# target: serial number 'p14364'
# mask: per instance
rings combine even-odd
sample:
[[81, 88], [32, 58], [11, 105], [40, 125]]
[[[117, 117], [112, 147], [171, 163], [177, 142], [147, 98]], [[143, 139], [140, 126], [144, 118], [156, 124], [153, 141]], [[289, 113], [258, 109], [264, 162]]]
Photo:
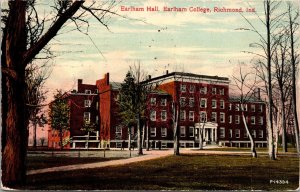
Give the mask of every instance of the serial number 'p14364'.
[[287, 184], [290, 182], [287, 180], [270, 180], [270, 184]]

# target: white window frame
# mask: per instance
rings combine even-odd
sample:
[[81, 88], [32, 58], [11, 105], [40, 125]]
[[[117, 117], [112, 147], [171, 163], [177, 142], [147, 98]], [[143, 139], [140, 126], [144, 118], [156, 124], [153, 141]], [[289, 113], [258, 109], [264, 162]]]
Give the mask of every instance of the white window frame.
[[261, 125], [265, 124], [264, 123], [264, 119], [263, 116], [259, 116], [259, 120], [258, 124]]
[[249, 136], [246, 129], [244, 131], [244, 138], [248, 138]]
[[154, 110], [153, 109], [150, 113], [150, 120], [152, 121], [156, 121], [156, 111]]
[[152, 97], [150, 99], [150, 104], [151, 106], [155, 106], [156, 104], [156, 98]]
[[251, 112], [255, 112], [255, 105], [253, 103], [251, 106]]
[[240, 138], [240, 129], [235, 129], [235, 138]]
[[[200, 111], [200, 122], [207, 122], [207, 112], [205, 111]], [[204, 114], [204, 120], [203, 118], [202, 114]]]
[[229, 138], [232, 138], [233, 134], [232, 129], [229, 129]]
[[[194, 137], [195, 134], [194, 132], [195, 131], [195, 128], [192, 126], [189, 127], [189, 137]], [[193, 131], [191, 132], [191, 130]], [[192, 133], [192, 134], [191, 134]]]
[[[225, 123], [225, 113], [220, 113], [220, 121], [221, 123]], [[223, 115], [223, 119], [222, 117]]]
[[166, 106], [167, 104], [167, 99], [163, 98], [161, 100], [161, 106]]
[[208, 87], [204, 86], [200, 88], [200, 94], [207, 94], [207, 88]]
[[232, 110], [232, 103], [230, 103], [229, 106], [229, 110]]
[[91, 117], [91, 113], [89, 112], [84, 112], [83, 117], [84, 122], [89, 123], [90, 123]]
[[180, 106], [183, 107], [186, 105], [186, 97], [180, 97]]
[[[162, 110], [161, 113], [161, 121], [166, 121], [167, 119], [167, 111], [166, 110]], [[166, 115], [163, 115], [164, 114]]]
[[259, 138], [263, 138], [264, 137], [264, 133], [263, 130], [259, 130], [258, 136]]
[[[205, 98], [201, 98], [200, 101], [200, 108], [207, 108], [207, 99]], [[202, 106], [202, 102], [204, 101], [204, 106]]]
[[190, 98], [189, 99], [189, 107], [194, 107], [195, 103], [195, 99], [192, 97]]
[[217, 94], [217, 88], [216, 87], [212, 87], [211, 92], [214, 96], [215, 95]]
[[217, 100], [213, 99], [212, 101], [212, 105], [211, 105], [213, 109], [216, 109], [217, 107]]
[[220, 127], [220, 138], [225, 138], [225, 128], [224, 127]]
[[150, 137], [156, 137], [156, 127], [151, 127], [150, 130]]
[[185, 121], [186, 119], [186, 111], [184, 110], [180, 110], [180, 115], [179, 113], [180, 119], [180, 121]]
[[91, 90], [87, 89], [85, 90], [85, 94], [91, 94]]
[[230, 115], [229, 118], [229, 122], [231, 125], [232, 121], [232, 115]]
[[238, 104], [235, 104], [235, 111], [239, 111], [240, 109], [240, 104], [236, 103]]
[[243, 104], [243, 110], [246, 111], [248, 110], [247, 106], [249, 106], [247, 104]]
[[161, 130], [161, 137], [167, 137], [167, 128], [166, 127], [162, 127]]
[[256, 138], [256, 130], [251, 130], [253, 138]]
[[[211, 113], [211, 122], [217, 122], [217, 112], [213, 112]], [[215, 119], [213, 120], [213, 116], [215, 116]], [[214, 115], [213, 114], [214, 114]]]
[[189, 111], [189, 121], [194, 121], [194, 111]]
[[258, 112], [263, 112], [263, 106], [264, 105], [260, 104], [258, 110]]
[[181, 84], [180, 87], [180, 91], [182, 92], [186, 92], [186, 85], [185, 84]]
[[185, 137], [186, 135], [186, 127], [184, 126], [180, 126], [180, 137]]
[[[115, 134], [116, 139], [122, 139], [122, 126], [118, 125], [117, 127], [116, 125]], [[119, 133], [120, 138], [117, 138], [117, 136]], [[119, 129], [119, 130], [118, 131], [118, 129]]]
[[239, 115], [235, 115], [235, 124], [240, 124], [240, 116]]
[[253, 126], [254, 124], [255, 126], [256, 120], [255, 116], [251, 116], [251, 123]]
[[224, 88], [221, 88], [219, 91], [220, 96], [221, 95], [224, 95], [224, 91], [225, 93]]
[[220, 109], [225, 109], [225, 101], [224, 100], [220, 100]]
[[195, 91], [195, 85], [190, 85], [189, 87], [189, 91], [190, 93], [194, 93]]
[[91, 100], [84, 100], [84, 107], [91, 107]]

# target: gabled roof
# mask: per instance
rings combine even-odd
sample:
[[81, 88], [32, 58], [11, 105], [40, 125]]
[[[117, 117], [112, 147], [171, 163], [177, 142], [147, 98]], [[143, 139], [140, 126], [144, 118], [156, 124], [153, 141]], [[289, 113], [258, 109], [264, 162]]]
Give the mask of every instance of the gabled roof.
[[[255, 103], [264, 103], [264, 101], [256, 97], [249, 97], [244, 99], [245, 101], [245, 103], [252, 103], [250, 102]], [[229, 98], [229, 102], [240, 102], [240, 97], [238, 96], [230, 96]]]

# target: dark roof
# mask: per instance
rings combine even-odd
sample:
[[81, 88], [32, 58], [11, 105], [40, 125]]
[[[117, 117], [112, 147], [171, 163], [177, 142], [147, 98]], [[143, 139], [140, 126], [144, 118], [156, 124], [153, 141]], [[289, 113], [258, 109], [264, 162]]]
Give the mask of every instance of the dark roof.
[[170, 73], [160, 76], [149, 79], [143, 82], [146, 83], [150, 82], [152, 81], [161, 79], [177, 75], [180, 76], [186, 76], [200, 78], [205, 78], [214, 80], [218, 80], [229, 81], [229, 78], [225, 77], [214, 76], [204, 75], [195, 74], [191, 73], [179, 72], [174, 72]]
[[[245, 99], [245, 103], [253, 102], [257, 102], [264, 103], [264, 101], [256, 97], [247, 97], [249, 98]], [[240, 102], [240, 97], [238, 96], [230, 96], [229, 98], [229, 102]]]
[[165, 95], [170, 95], [170, 94], [162, 90], [158, 90], [156, 89], [157, 90], [153, 90], [149, 93], [152, 94]]

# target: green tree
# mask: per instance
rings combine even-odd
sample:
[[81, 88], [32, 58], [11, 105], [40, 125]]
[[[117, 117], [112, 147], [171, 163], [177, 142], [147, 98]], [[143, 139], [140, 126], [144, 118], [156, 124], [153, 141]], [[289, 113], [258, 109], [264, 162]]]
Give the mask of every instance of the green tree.
[[55, 100], [50, 104], [49, 117], [49, 122], [52, 129], [59, 131], [61, 149], [63, 149], [63, 138], [64, 132], [70, 128], [70, 121], [69, 123], [70, 117], [69, 119], [70, 112], [70, 108], [68, 104], [68, 102], [65, 98], [65, 95], [61, 92], [63, 91], [58, 91], [56, 95], [54, 96]]

